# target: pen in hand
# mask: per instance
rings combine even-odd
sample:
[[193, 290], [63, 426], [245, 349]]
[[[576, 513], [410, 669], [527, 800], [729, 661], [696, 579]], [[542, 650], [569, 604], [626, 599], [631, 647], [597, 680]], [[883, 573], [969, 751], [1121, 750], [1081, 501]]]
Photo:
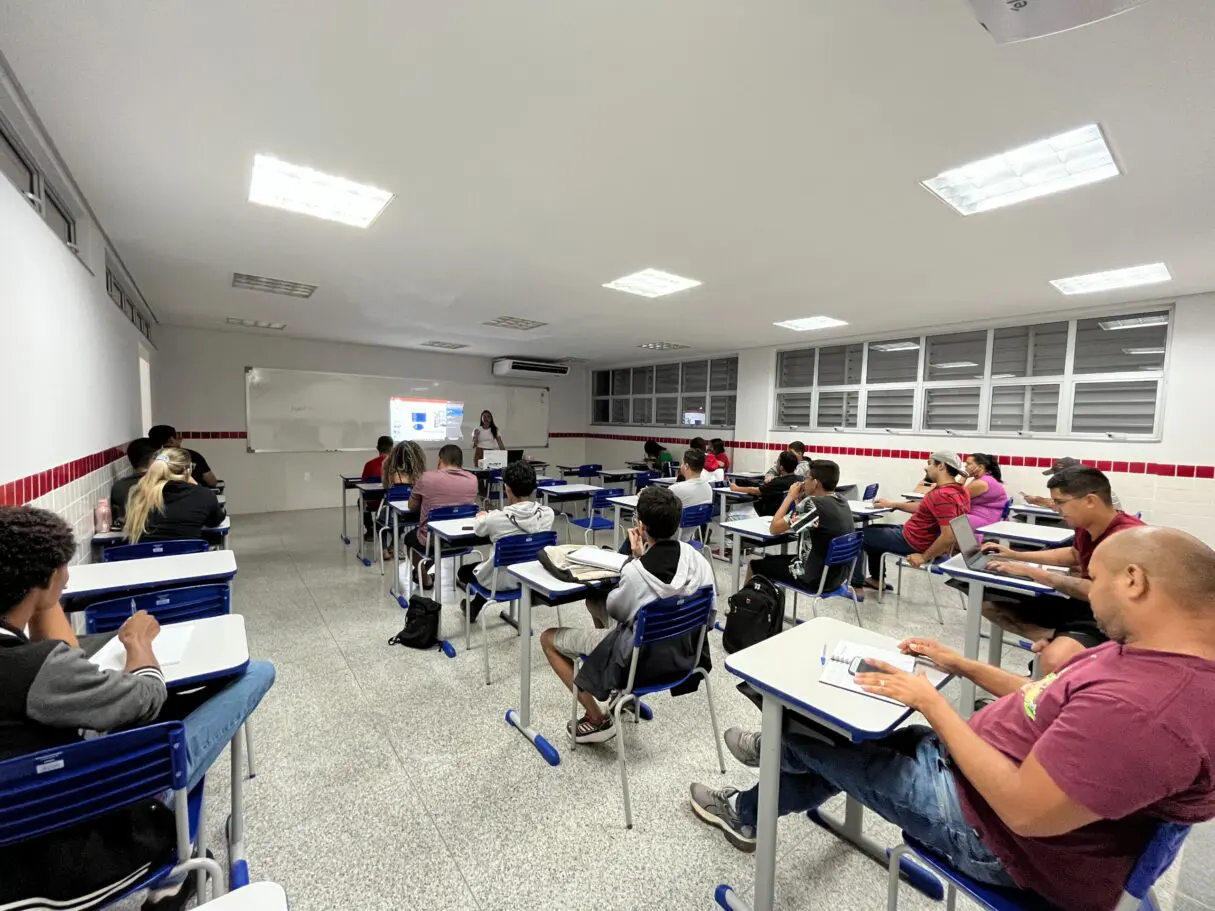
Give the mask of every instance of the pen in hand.
[[822, 652], [820, 658], [820, 665], [825, 666], [827, 658], [826, 653], [826, 645], [824, 644], [822, 648]]

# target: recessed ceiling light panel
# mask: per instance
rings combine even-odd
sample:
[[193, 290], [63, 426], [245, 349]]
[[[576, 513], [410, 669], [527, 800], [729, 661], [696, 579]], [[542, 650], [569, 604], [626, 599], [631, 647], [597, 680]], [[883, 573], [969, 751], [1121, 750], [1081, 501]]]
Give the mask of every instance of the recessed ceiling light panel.
[[604, 284], [603, 287], [626, 292], [648, 298], [655, 298], [702, 285], [701, 281], [683, 277], [657, 269], [648, 268], [638, 272]]
[[1063, 294], [1070, 295], [1092, 293], [1159, 283], [1171, 280], [1172, 276], [1164, 263], [1156, 263], [1076, 276], [1051, 281], [1052, 285]]
[[304, 167], [290, 164], [269, 156], [256, 154], [249, 194], [250, 202], [363, 228], [368, 228], [395, 196], [390, 192]]
[[963, 215], [980, 213], [1104, 180], [1121, 174], [1098, 124], [1091, 124], [951, 169], [921, 184]]
[[529, 331], [549, 324], [543, 322], [509, 316], [503, 316], [490, 321], [484, 322], [483, 325], [499, 328], [507, 328], [522, 331]]
[[286, 327], [285, 323], [235, 318], [230, 317], [225, 319], [228, 324], [250, 328], [254, 328], [274, 330], [284, 330]]
[[825, 329], [848, 325], [848, 322], [825, 316], [814, 316], [805, 318], [793, 319], [774, 323], [775, 326], [786, 328], [796, 331], [808, 331]]
[[1169, 320], [1168, 315], [1164, 313], [1141, 316], [1111, 319], [1098, 322], [1101, 329], [1109, 331], [1146, 328], [1167, 325]]
[[662, 351], [687, 349], [691, 346], [682, 344], [663, 341], [655, 341], [653, 342], [645, 343], [638, 345], [639, 348]]
[[436, 340], [423, 342], [421, 346], [450, 350], [456, 350], [469, 347], [467, 344]]
[[290, 281], [243, 273], [233, 273], [232, 287], [302, 298], [309, 298], [316, 291], [318, 286], [299, 282]]
[[871, 348], [884, 353], [899, 352], [917, 350], [921, 347], [918, 343], [911, 341], [902, 341], [900, 342], [870, 344]]

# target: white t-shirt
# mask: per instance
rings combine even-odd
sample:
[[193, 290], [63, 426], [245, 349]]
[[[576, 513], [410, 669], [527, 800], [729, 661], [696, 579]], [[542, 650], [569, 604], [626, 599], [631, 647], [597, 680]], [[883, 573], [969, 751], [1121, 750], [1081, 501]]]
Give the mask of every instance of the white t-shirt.
[[[677, 482], [670, 486], [670, 490], [678, 497], [684, 508], [713, 502], [713, 489], [702, 473], [701, 477]], [[695, 528], [680, 529], [679, 538], [683, 541], [688, 541], [695, 535]]]
[[496, 450], [500, 448], [491, 429], [478, 426], [475, 431], [474, 436], [474, 446], [486, 450]]

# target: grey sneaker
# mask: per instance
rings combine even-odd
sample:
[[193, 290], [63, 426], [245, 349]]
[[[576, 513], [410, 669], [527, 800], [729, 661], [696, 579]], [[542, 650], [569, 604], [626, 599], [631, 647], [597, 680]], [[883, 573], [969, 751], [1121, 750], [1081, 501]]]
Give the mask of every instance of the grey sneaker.
[[724, 741], [731, 754], [743, 765], [751, 767], [758, 767], [760, 763], [760, 732], [746, 731], [738, 727], [731, 727], [724, 733]]
[[693, 812], [703, 821], [722, 830], [726, 840], [738, 849], [747, 853], [753, 853], [756, 849], [755, 827], [742, 825], [737, 813], [730, 804], [730, 799], [739, 792], [736, 788], [729, 788], [714, 790], [703, 784], [693, 783], [690, 787], [690, 805]]

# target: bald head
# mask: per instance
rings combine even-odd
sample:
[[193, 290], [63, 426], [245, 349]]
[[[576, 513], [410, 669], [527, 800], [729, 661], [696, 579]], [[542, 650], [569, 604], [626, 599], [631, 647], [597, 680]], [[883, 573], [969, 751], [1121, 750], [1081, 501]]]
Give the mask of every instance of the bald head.
[[1149, 584], [1181, 607], [1194, 612], [1215, 614], [1215, 550], [1193, 536], [1179, 530], [1165, 527], [1141, 526], [1118, 532], [1099, 545], [1094, 556], [1110, 574], [1118, 574], [1130, 566], [1140, 567]]

